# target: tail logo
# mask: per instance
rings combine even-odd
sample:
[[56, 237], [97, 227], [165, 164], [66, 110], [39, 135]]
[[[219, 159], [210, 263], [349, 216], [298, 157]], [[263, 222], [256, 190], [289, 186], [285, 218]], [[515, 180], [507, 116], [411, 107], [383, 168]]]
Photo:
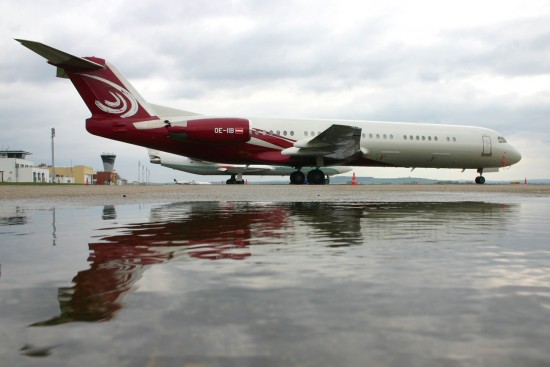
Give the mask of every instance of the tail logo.
[[79, 74], [82, 76], [94, 79], [113, 87], [118, 92], [109, 92], [114, 99], [115, 100], [104, 100], [103, 102], [96, 100], [95, 103], [98, 108], [107, 113], [120, 115], [121, 118], [131, 117], [137, 113], [139, 105], [135, 98], [128, 90], [108, 80], [94, 75], [84, 74]]

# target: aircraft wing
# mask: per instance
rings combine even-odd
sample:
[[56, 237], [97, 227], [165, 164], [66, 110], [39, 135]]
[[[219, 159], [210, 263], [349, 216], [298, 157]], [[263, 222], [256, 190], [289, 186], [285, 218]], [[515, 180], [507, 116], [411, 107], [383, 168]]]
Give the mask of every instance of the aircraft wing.
[[307, 139], [300, 140], [294, 143], [294, 146], [283, 150], [281, 154], [288, 156], [303, 157], [329, 158], [343, 161], [353, 157], [359, 153], [362, 154], [367, 153], [362, 151], [360, 146], [361, 128], [352, 126], [333, 124], [317, 136]]
[[237, 174], [241, 173], [254, 174], [259, 174], [257, 175], [269, 173], [275, 170], [275, 166], [263, 165], [230, 165], [220, 164], [218, 170], [230, 174]]

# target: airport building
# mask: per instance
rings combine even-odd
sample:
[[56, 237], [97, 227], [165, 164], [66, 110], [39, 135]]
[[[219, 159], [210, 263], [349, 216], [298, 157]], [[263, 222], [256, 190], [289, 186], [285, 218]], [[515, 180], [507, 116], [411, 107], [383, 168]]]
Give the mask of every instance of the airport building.
[[43, 164], [35, 167], [34, 162], [25, 158], [32, 153], [20, 150], [0, 150], [0, 183], [5, 182], [19, 183], [28, 182], [36, 182], [47, 183], [51, 182], [60, 183], [94, 185], [121, 185], [126, 183], [114, 169], [114, 163], [117, 155], [104, 153], [101, 157], [104, 167], [104, 171], [96, 173], [91, 167], [80, 165], [69, 167], [55, 167], [53, 170], [51, 166]]
[[103, 153], [101, 156], [104, 168], [104, 171], [98, 172], [94, 175], [95, 180], [95, 184], [100, 185], [120, 185], [123, 183], [121, 178], [118, 174], [114, 169], [114, 165], [116, 157], [116, 155], [111, 153]]
[[104, 172], [98, 172], [94, 175], [95, 183], [95, 184], [100, 185], [122, 185], [123, 183], [119, 175], [115, 172], [106, 172], [102, 171]]
[[81, 165], [70, 167], [55, 167], [55, 182], [58, 183], [92, 184], [93, 184], [93, 180], [94, 172], [93, 168]]
[[48, 168], [40, 166], [40, 167], [35, 166], [33, 161], [26, 159], [26, 156], [32, 153], [20, 150], [0, 150], [0, 182], [11, 182], [15, 183], [30, 182], [50, 182], [50, 172]]

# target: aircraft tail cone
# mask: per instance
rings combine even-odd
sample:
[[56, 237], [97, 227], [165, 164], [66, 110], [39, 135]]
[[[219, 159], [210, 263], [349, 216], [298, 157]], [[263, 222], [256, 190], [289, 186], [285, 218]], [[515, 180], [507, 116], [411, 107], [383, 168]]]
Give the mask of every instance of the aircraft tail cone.
[[356, 176], [354, 171], [353, 174], [351, 184], [353, 185], [357, 185], [357, 181]]

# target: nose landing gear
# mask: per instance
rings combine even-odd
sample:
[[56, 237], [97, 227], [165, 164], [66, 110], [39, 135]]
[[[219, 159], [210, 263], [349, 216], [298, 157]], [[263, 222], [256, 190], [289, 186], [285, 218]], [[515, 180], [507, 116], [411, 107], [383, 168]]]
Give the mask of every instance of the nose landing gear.
[[482, 175], [483, 173], [483, 169], [481, 168], [476, 171], [480, 174], [479, 176], [475, 178], [475, 183], [478, 184], [483, 184], [485, 183], [485, 179]]

